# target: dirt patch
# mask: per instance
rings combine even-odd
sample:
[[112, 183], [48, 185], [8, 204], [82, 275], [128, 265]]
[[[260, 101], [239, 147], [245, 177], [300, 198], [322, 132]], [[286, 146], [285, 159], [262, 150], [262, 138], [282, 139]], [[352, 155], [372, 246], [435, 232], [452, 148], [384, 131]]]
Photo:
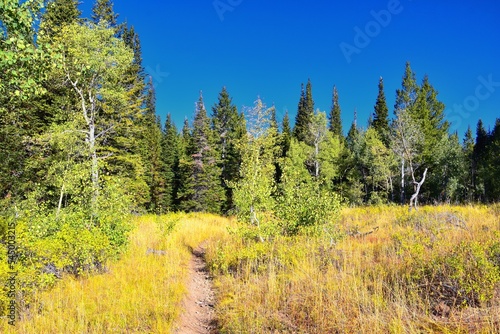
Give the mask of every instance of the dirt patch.
[[203, 244], [192, 251], [193, 255], [189, 264], [188, 293], [183, 302], [183, 312], [174, 329], [174, 333], [181, 334], [213, 334], [217, 333], [217, 323], [215, 319], [214, 305], [215, 301], [215, 295], [212, 284], [212, 280], [207, 269], [206, 262], [204, 258], [205, 254], [205, 249]]

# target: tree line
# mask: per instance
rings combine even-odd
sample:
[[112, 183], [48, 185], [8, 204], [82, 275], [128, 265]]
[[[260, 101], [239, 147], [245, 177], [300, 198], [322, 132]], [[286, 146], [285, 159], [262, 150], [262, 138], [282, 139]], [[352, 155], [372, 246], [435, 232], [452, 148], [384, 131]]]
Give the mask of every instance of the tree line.
[[[97, 219], [106, 187], [116, 183], [136, 211], [144, 210], [160, 213], [170, 211], [207, 211], [217, 213], [235, 213], [240, 209], [234, 196], [252, 174], [246, 171], [249, 145], [259, 140], [264, 142], [256, 153], [265, 160], [272, 178], [268, 180], [270, 189], [266, 194], [278, 201], [287, 185], [287, 160], [304, 166], [303, 182], [319, 182], [322, 190], [339, 195], [342, 200], [352, 204], [406, 203], [411, 199], [427, 203], [455, 202], [459, 203], [499, 201], [499, 120], [489, 132], [479, 120], [475, 136], [470, 128], [461, 142], [456, 133], [449, 134], [449, 123], [445, 120], [444, 106], [426, 75], [418, 85], [415, 74], [407, 62], [401, 88], [397, 90], [393, 117], [389, 117], [382, 77], [379, 81], [379, 92], [367, 127], [359, 127], [356, 117], [345, 137], [343, 130], [339, 91], [333, 86], [331, 111], [315, 111], [311, 81], [302, 86], [293, 127], [287, 114], [278, 122], [274, 108], [268, 108], [259, 100], [247, 110], [238, 111], [225, 87], [221, 90], [216, 103], [207, 110], [201, 92], [192, 122], [186, 119], [180, 132], [169, 114], [164, 125], [156, 114], [154, 85], [142, 66], [140, 39], [133, 26], [119, 22], [110, 0], [96, 0], [91, 18], [82, 18], [76, 0], [51, 0], [45, 10], [41, 10], [42, 1], [31, 0], [21, 3], [7, 0], [2, 13], [2, 62], [0, 153], [2, 159], [0, 192], [4, 202], [32, 200], [57, 213], [73, 205], [84, 208], [91, 219]], [[261, 113], [257, 130], [248, 121], [252, 113]]]

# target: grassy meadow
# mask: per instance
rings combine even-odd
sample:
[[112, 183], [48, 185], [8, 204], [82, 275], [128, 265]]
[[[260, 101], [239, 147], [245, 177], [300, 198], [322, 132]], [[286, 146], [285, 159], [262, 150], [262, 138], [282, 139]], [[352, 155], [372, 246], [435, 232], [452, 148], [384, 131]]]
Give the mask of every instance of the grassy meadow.
[[187, 268], [191, 250], [203, 242], [207, 249], [206, 260], [213, 275], [217, 296], [216, 313], [221, 333], [500, 333], [500, 205], [455, 207], [451, 206], [423, 207], [417, 212], [408, 213], [407, 207], [393, 207], [343, 208], [338, 225], [338, 236], [334, 239], [300, 235], [292, 237], [275, 237], [263, 242], [243, 237], [237, 221], [207, 214], [173, 214], [159, 217], [147, 216], [135, 218], [129, 249], [118, 262], [108, 264], [107, 273], [79, 278], [65, 277], [51, 290], [39, 293], [29, 311], [23, 312], [15, 328], [2, 321], [0, 327], [1, 333], [170, 333], [181, 311], [181, 301], [186, 292]]

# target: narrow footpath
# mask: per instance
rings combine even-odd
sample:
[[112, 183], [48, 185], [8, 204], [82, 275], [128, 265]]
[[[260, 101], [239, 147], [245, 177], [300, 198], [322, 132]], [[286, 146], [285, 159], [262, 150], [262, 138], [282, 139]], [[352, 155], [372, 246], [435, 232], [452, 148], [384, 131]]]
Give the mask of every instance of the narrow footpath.
[[214, 306], [215, 300], [215, 295], [212, 284], [212, 280], [209, 274], [204, 257], [205, 250], [202, 244], [192, 251], [193, 254], [189, 264], [189, 275], [187, 286], [188, 292], [183, 302], [183, 311], [174, 330], [175, 334], [213, 334], [217, 333], [217, 324], [215, 318]]

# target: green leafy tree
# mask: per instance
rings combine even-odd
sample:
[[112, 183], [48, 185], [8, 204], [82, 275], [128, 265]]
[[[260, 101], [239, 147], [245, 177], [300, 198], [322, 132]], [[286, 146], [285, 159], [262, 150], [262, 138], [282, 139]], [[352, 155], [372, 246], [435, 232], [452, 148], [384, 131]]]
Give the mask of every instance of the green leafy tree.
[[392, 181], [393, 177], [392, 172], [396, 162], [395, 157], [389, 148], [387, 148], [380, 138], [378, 132], [373, 128], [369, 128], [360, 136], [362, 137], [360, 151], [359, 162], [364, 174], [364, 180], [366, 192], [365, 197], [367, 202], [373, 204], [379, 204], [384, 203], [388, 200], [389, 196], [393, 191], [393, 185]]
[[[339, 198], [325, 187], [322, 187], [322, 180], [313, 178], [306, 167], [306, 163], [310, 156], [311, 147], [303, 142], [300, 142], [293, 138], [291, 144], [290, 149], [286, 158], [283, 162], [283, 174], [280, 190], [281, 196], [277, 197], [276, 212], [279, 220], [282, 233], [286, 235], [295, 235], [301, 233], [311, 233], [328, 237], [332, 243], [334, 241], [336, 214], [338, 214], [340, 205]], [[330, 132], [326, 131], [326, 136], [331, 136]], [[325, 118], [325, 129], [326, 127], [326, 115]]]
[[91, 163], [90, 171], [90, 178], [92, 186], [91, 203], [91, 210], [96, 216], [100, 185], [99, 170], [100, 172], [99, 162], [103, 157], [108, 156], [114, 152], [106, 152], [105, 139], [109, 137], [116, 127], [127, 126], [127, 122], [132, 116], [127, 108], [127, 90], [120, 84], [120, 80], [127, 71], [133, 58], [133, 54], [120, 39], [115, 38], [113, 31], [102, 26], [89, 23], [84, 25], [74, 24], [64, 27], [57, 42], [63, 47], [63, 54], [62, 75], [72, 87], [79, 98], [81, 127], [80, 131], [84, 136], [83, 140], [86, 144]]
[[266, 232], [265, 226], [269, 223], [266, 219], [268, 213], [274, 209], [274, 201], [272, 196], [275, 187], [274, 176], [275, 172], [274, 159], [274, 155], [276, 135], [276, 128], [270, 126], [270, 121], [273, 108], [267, 108], [259, 97], [253, 107], [248, 109], [246, 113], [248, 120], [248, 128], [247, 140], [242, 143], [242, 162], [240, 170], [240, 178], [238, 182], [232, 184], [234, 191], [234, 200], [239, 219], [248, 223], [256, 228], [258, 237], [262, 242], [268, 235], [268, 231]]
[[36, 25], [44, 2], [40, 0], [18, 1], [8, 0], [0, 3], [0, 158], [2, 162], [0, 166], [0, 198], [8, 195], [17, 198], [24, 197], [28, 190], [33, 185], [30, 180], [32, 176], [24, 173], [25, 164], [31, 153], [28, 149], [30, 136], [40, 133], [47, 125], [47, 114], [40, 110], [34, 101], [46, 93], [44, 82], [50, 69], [57, 60], [58, 55], [47, 44], [37, 40]]

